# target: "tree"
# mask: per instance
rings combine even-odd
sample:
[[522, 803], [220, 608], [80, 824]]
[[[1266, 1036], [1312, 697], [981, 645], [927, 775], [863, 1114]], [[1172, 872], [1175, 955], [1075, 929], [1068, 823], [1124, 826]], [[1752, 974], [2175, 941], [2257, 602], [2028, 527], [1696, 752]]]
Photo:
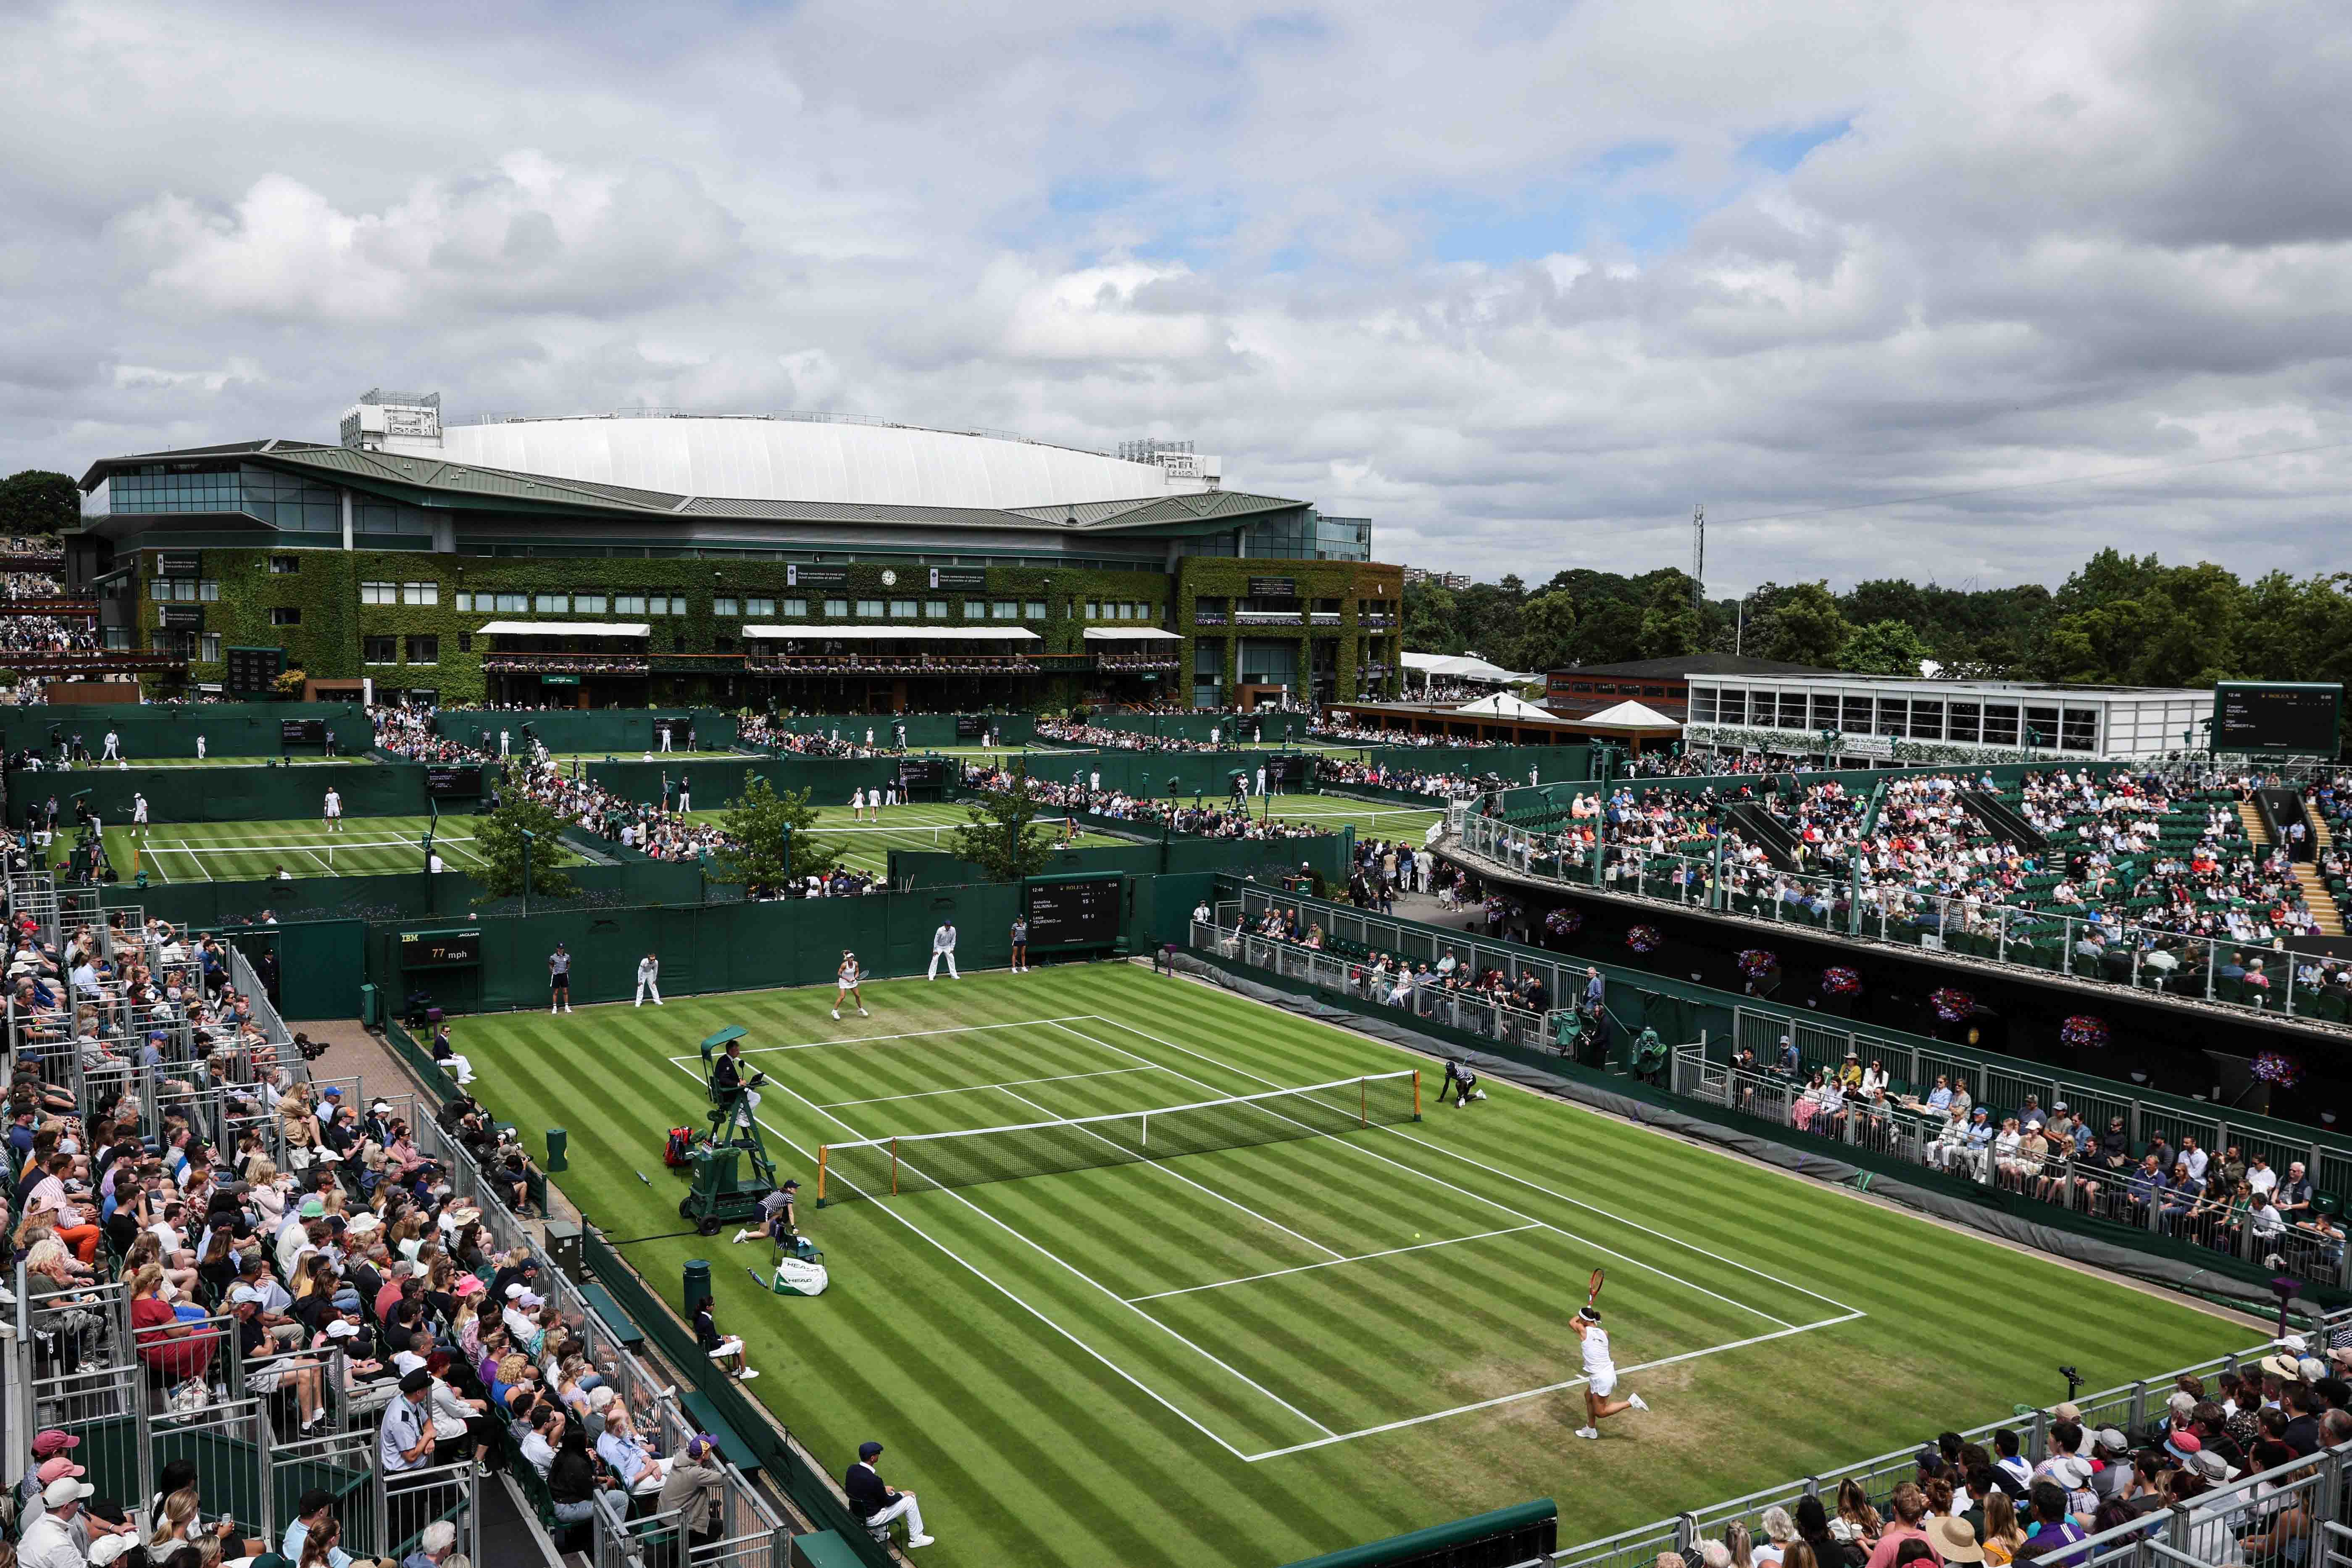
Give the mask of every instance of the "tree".
[[1853, 630], [1823, 583], [1801, 584], [1775, 592], [1772, 605], [1754, 641], [1764, 658], [1822, 668], [1835, 668]]
[[[525, 849], [530, 848], [530, 891], [536, 896], [560, 900], [575, 896], [579, 889], [572, 879], [554, 868], [565, 854], [560, 837], [568, 823], [551, 807], [516, 788], [502, 792], [496, 809], [477, 819], [472, 849], [487, 864], [477, 876], [491, 898], [516, 896], [525, 891]], [[527, 831], [535, 837], [528, 843], [522, 835]]]
[[1900, 621], [1884, 620], [1854, 629], [1845, 642], [1837, 660], [1838, 668], [1859, 673], [1918, 678], [1921, 662], [1928, 657], [1928, 650], [1915, 630]]
[[1002, 790], [985, 790], [968, 806], [969, 825], [956, 828], [950, 847], [958, 857], [981, 867], [992, 882], [1016, 882], [1041, 870], [1054, 851], [1051, 836], [1030, 827], [1045, 803], [1034, 783], [1017, 763], [1009, 786]]
[[720, 823], [730, 842], [715, 850], [712, 860], [723, 880], [740, 884], [753, 896], [773, 894], [788, 885], [827, 872], [839, 861], [839, 846], [820, 840], [814, 832], [818, 818], [807, 788], [778, 794], [766, 777], [752, 774], [740, 795], [730, 802]]
[[81, 510], [79, 485], [66, 474], [37, 469], [21, 470], [0, 483], [0, 532], [17, 535], [53, 535], [78, 524]]
[[1458, 654], [1467, 645], [1459, 627], [1459, 606], [1453, 594], [1438, 584], [1423, 581], [1406, 584], [1403, 590], [1402, 636], [1405, 647], [1413, 651], [1444, 655]]
[[1489, 658], [1510, 668], [1540, 673], [1568, 665], [1574, 658], [1577, 610], [1571, 595], [1559, 591], [1547, 591], [1528, 599], [1520, 610], [1515, 629], [1504, 637]]
[[1701, 618], [1691, 604], [1690, 578], [1677, 570], [1651, 574], [1661, 579], [1650, 590], [1642, 615], [1639, 636], [1640, 656], [1648, 659], [1689, 654], [1698, 648], [1701, 634]]

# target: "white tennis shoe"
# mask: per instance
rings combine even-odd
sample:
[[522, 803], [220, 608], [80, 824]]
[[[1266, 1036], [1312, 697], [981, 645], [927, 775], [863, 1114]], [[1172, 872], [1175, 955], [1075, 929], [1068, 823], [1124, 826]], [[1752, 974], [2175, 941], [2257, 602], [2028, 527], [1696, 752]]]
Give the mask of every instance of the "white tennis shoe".
[[1643, 1398], [1636, 1393], [1629, 1393], [1628, 1401], [1631, 1406], [1637, 1411], [1647, 1411], [1651, 1408]]
[[1597, 1440], [1600, 1436], [1597, 1427], [1588, 1426], [1575, 1430], [1574, 1436], [1582, 1438]]

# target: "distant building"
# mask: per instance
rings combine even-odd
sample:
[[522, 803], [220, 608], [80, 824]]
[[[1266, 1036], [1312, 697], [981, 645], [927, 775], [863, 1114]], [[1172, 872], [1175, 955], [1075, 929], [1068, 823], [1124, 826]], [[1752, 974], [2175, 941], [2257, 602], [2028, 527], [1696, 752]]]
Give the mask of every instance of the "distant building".
[[1695, 654], [1560, 669], [1549, 673], [1543, 706], [1563, 718], [1581, 718], [1631, 699], [1678, 722], [1685, 721], [1690, 679], [1696, 676], [1832, 675], [1836, 672], [1790, 663], [1717, 653]]
[[2202, 723], [2213, 714], [2213, 693], [2203, 690], [2000, 681], [1952, 681], [1787, 669], [1709, 672], [1690, 680], [1685, 741], [1691, 749], [1821, 757], [1857, 764], [1872, 762], [1990, 763], [2039, 760], [2119, 761], [2153, 759], [2204, 744]]
[[1403, 582], [1408, 585], [1426, 583], [1455, 592], [1466, 590], [1473, 585], [1473, 579], [1466, 574], [1436, 572], [1407, 565], [1403, 570]]

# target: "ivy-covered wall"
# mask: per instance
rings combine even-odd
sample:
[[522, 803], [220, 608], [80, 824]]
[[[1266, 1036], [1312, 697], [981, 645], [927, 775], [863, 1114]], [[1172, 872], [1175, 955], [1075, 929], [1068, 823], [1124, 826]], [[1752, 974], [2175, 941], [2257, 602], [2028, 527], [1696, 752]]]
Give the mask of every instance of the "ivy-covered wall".
[[[1310, 640], [1318, 637], [1338, 638], [1334, 690], [1340, 700], [1396, 695], [1402, 679], [1395, 651], [1402, 647], [1402, 568], [1353, 562], [1291, 562], [1233, 557], [1191, 556], [1180, 560], [1173, 628], [1185, 636], [1177, 700], [1190, 705], [1196, 639], [1204, 636], [1224, 641], [1222, 680], [1229, 694], [1237, 682], [1237, 658], [1240, 640], [1286, 640], [1300, 643], [1298, 664], [1303, 679], [1311, 666]], [[1293, 578], [1302, 604], [1324, 598], [1339, 600], [1340, 623], [1336, 626], [1265, 625], [1201, 626], [1195, 618], [1198, 600], [1204, 597], [1234, 602], [1248, 595], [1250, 578], [1270, 576]], [[1386, 676], [1358, 685], [1359, 646], [1365, 637], [1381, 638], [1390, 671]], [[1390, 605], [1394, 624], [1388, 628], [1367, 629], [1359, 621], [1359, 600], [1381, 600]]]
[[[481, 646], [461, 650], [460, 636], [514, 614], [456, 608], [462, 593], [659, 593], [686, 598], [685, 616], [572, 616], [572, 620], [648, 621], [651, 654], [713, 654], [721, 637], [743, 652], [740, 617], [719, 622], [712, 615], [715, 597], [828, 598], [947, 600], [950, 616], [915, 625], [1017, 625], [1039, 634], [1041, 653], [1085, 653], [1085, 606], [1090, 602], [1143, 602], [1157, 607], [1152, 622], [1097, 621], [1097, 626], [1160, 626], [1183, 634], [1179, 669], [1163, 675], [1163, 690], [1177, 702], [1190, 702], [1192, 675], [1193, 600], [1199, 595], [1241, 597], [1254, 574], [1295, 577], [1302, 597], [1340, 599], [1339, 690], [1351, 692], [1357, 648], [1356, 601], [1382, 583], [1390, 603], [1401, 605], [1401, 569], [1358, 563], [1186, 557], [1174, 579], [1157, 572], [1045, 567], [986, 567], [984, 588], [929, 589], [925, 567], [869, 563], [849, 565], [846, 587], [787, 586], [785, 563], [715, 563], [709, 559], [509, 558], [406, 552], [206, 549], [202, 552], [202, 577], [220, 582], [219, 600], [203, 605], [205, 633], [219, 633], [222, 647], [278, 647], [311, 679], [374, 677], [380, 685], [436, 689], [445, 702], [480, 701], [486, 693]], [[436, 664], [365, 664], [363, 637], [396, 636], [402, 658], [415, 634], [439, 637]], [[361, 605], [362, 582], [434, 583], [436, 604]], [[966, 600], [1044, 602], [1047, 618], [1008, 622], [965, 619]], [[703, 677], [656, 675], [649, 682], [652, 701], [674, 703], [701, 699]], [[143, 553], [140, 590], [142, 645], [150, 647], [163, 608], [149, 595], [154, 556]], [[1083, 676], [1043, 682], [1042, 705], [1065, 707], [1079, 699]], [[1252, 627], [1251, 637], [1332, 636], [1335, 627]], [[201, 683], [223, 679], [224, 663], [194, 662], [189, 679]], [[299, 626], [273, 626], [271, 610], [299, 607]], [[290, 555], [299, 566], [292, 573], [270, 573], [271, 555]], [[832, 625], [908, 625], [884, 617], [853, 617]], [[1231, 626], [1206, 629], [1233, 637]]]

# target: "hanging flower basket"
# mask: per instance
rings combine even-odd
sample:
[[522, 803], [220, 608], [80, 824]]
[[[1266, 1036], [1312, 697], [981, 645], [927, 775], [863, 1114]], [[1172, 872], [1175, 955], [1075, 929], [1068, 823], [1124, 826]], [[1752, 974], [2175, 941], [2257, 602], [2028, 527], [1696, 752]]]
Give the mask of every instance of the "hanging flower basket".
[[2256, 1056], [2252, 1064], [2252, 1071], [2254, 1078], [2275, 1088], [2291, 1089], [2300, 1082], [2303, 1073], [2303, 1067], [2299, 1059], [2281, 1053], [2265, 1051]]
[[1741, 973], [1750, 980], [1765, 977], [1779, 965], [1777, 955], [1767, 950], [1749, 949], [1739, 952], [1735, 958]]
[[1847, 966], [1832, 966], [1824, 970], [1820, 987], [1825, 994], [1835, 996], [1846, 996], [1857, 994], [1862, 987], [1862, 980], [1858, 971]]
[[1546, 931], [1554, 936], [1564, 938], [1572, 937], [1580, 931], [1584, 922], [1582, 912], [1570, 909], [1561, 908], [1551, 910], [1544, 916], [1543, 925]]
[[2092, 1016], [2078, 1015], [2068, 1016], [2061, 1026], [2060, 1037], [2063, 1044], [2076, 1049], [2103, 1049], [2109, 1044], [2109, 1029], [2104, 1019]]
[[1929, 1000], [1938, 1020], [1947, 1023], [1956, 1023], [1965, 1020], [1974, 1013], [1977, 1005], [1969, 993], [1952, 988], [1939, 988], [1931, 994]]
[[1664, 938], [1657, 927], [1646, 924], [1636, 924], [1629, 929], [1625, 938], [1626, 945], [1636, 953], [1646, 954], [1654, 952], [1663, 945]]

